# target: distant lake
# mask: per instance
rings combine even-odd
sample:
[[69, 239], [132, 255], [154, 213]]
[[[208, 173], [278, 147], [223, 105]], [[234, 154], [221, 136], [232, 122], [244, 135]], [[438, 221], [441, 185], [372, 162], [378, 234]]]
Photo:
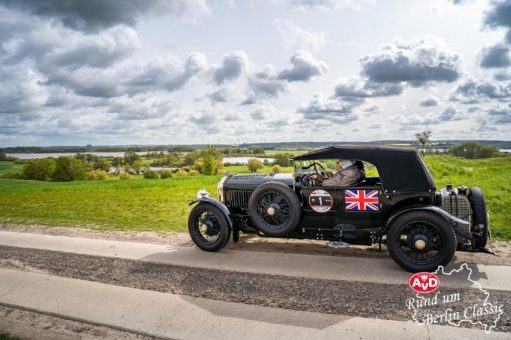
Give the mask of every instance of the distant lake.
[[222, 161], [223, 163], [227, 163], [236, 164], [236, 163], [243, 164], [247, 164], [250, 159], [254, 158], [260, 160], [261, 162], [265, 162], [265, 160], [270, 164], [274, 162], [275, 160], [274, 158], [254, 157], [224, 157]]
[[[28, 159], [49, 158], [47, 157], [57, 158], [63, 156], [73, 156], [77, 154], [76, 152], [72, 153], [8, 153], [7, 156], [15, 157], [21, 159]], [[84, 153], [91, 154], [102, 157], [124, 157], [124, 152], [82, 152]], [[142, 155], [148, 154], [146, 152], [136, 152], [137, 154]]]

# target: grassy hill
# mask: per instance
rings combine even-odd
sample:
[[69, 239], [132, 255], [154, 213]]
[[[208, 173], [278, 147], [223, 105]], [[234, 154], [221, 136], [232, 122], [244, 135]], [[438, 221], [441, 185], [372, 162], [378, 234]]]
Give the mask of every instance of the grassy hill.
[[[199, 189], [204, 188], [214, 195], [220, 176], [197, 176], [195, 177], [179, 177], [162, 180], [145, 180], [140, 178], [124, 181], [116, 179], [100, 182], [84, 181], [61, 183], [18, 180], [0, 180], [0, 222], [28, 224], [41, 224], [51, 226], [79, 226], [109, 230], [160, 231], [185, 231], [187, 227], [187, 219], [190, 208], [188, 204], [195, 196]], [[425, 157], [426, 164], [432, 173], [438, 188], [449, 184], [481, 187], [487, 200], [493, 236], [504, 239], [511, 239], [511, 223], [507, 220], [511, 203], [511, 157], [480, 160], [467, 160], [444, 155], [431, 155]], [[226, 169], [232, 172], [247, 172], [246, 167], [240, 166]], [[0, 170], [17, 165], [7, 165], [0, 161]]]

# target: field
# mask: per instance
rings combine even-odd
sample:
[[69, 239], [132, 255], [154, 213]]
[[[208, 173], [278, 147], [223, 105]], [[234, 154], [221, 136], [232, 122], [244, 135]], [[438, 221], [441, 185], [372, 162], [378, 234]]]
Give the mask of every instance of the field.
[[[178, 177], [162, 180], [146, 180], [139, 178], [124, 181], [114, 177], [106, 181], [85, 181], [62, 183], [19, 180], [0, 180], [0, 223], [38, 224], [53, 226], [77, 226], [109, 230], [155, 231], [160, 232], [180, 232], [186, 230], [189, 203], [195, 196], [199, 189], [204, 188], [214, 195], [220, 176], [197, 176], [193, 177]], [[507, 210], [511, 204], [511, 157], [482, 160], [468, 160], [442, 155], [431, 155], [424, 158], [434, 177], [438, 188], [449, 184], [481, 187], [487, 200], [493, 236], [503, 239], [511, 239], [511, 226], [507, 218], [509, 214]], [[246, 166], [233, 166], [225, 169], [232, 173], [248, 172]], [[16, 164], [10, 165], [0, 162], [0, 170]]]

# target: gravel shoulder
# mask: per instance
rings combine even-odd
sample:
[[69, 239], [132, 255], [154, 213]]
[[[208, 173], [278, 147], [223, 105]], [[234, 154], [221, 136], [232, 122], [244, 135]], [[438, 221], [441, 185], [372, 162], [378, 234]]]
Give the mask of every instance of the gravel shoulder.
[[[335, 249], [325, 246], [325, 241], [281, 239], [277, 238], [263, 238], [253, 235], [242, 235], [239, 243], [228, 242], [227, 249], [267, 252], [336, 256], [350, 256], [376, 258], [389, 258], [385, 245], [382, 247], [383, 251], [379, 251], [378, 246], [351, 246], [346, 249]], [[51, 227], [39, 225], [0, 224], [0, 230], [41, 234], [121, 241], [163, 244], [185, 247], [195, 246], [187, 233], [168, 233], [142, 232], [112, 231], [103, 231], [74, 227]], [[453, 261], [491, 265], [500, 265], [511, 266], [511, 241], [490, 240], [490, 246], [495, 252], [495, 256], [481, 253], [457, 252]]]

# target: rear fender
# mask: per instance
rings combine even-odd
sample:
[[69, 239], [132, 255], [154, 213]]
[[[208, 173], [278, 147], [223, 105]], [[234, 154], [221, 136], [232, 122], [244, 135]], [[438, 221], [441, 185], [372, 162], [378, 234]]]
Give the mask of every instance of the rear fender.
[[[398, 217], [407, 212], [421, 210], [426, 211], [430, 211], [440, 216], [445, 219], [448, 224], [453, 228], [459, 226], [464, 226], [469, 227], [469, 222], [460, 219], [452, 215], [440, 208], [435, 206], [417, 206], [401, 210], [392, 215], [387, 221], [382, 231], [382, 234], [386, 234], [392, 222]], [[466, 238], [467, 235], [458, 235]]]
[[206, 204], [214, 206], [220, 210], [224, 215], [229, 224], [229, 228], [233, 231], [233, 224], [230, 216], [230, 212], [226, 205], [222, 202], [218, 200], [208, 197], [203, 197], [201, 198], [193, 201], [189, 204], [190, 206], [197, 203], [197, 205]]

